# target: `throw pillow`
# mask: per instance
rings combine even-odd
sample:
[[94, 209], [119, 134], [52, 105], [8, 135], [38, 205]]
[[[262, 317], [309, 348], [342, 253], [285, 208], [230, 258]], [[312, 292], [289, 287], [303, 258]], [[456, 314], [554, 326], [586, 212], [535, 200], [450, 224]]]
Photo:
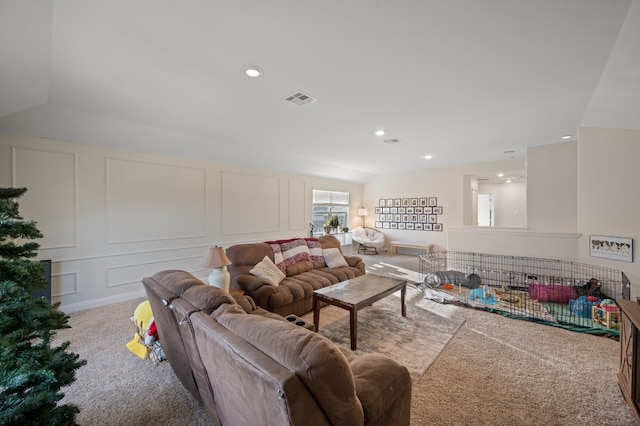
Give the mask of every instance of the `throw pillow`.
[[323, 255], [326, 263], [329, 268], [333, 268], [344, 267], [349, 266], [342, 254], [338, 248], [330, 248], [328, 249], [323, 249]]
[[262, 261], [255, 265], [249, 272], [253, 275], [263, 278], [269, 281], [273, 286], [278, 286], [281, 281], [285, 278], [285, 274], [274, 264], [268, 256], [265, 256]]

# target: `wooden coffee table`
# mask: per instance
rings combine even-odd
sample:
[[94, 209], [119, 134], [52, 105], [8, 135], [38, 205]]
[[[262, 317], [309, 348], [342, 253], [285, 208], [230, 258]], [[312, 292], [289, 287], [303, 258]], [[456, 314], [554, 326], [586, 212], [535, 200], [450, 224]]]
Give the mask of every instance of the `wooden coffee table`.
[[314, 291], [313, 298], [313, 306], [315, 330], [318, 331], [319, 326], [320, 306], [320, 301], [348, 310], [350, 314], [350, 335], [351, 349], [356, 350], [357, 334], [357, 311], [399, 290], [401, 291], [401, 310], [402, 316], [406, 316], [406, 307], [405, 302], [407, 281], [373, 274], [368, 274], [323, 288]]

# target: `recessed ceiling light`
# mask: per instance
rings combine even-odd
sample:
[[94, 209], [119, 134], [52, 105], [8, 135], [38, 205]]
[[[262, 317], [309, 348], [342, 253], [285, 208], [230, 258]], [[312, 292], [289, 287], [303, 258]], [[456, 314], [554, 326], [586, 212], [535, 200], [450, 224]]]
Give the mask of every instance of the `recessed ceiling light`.
[[512, 181], [510, 180], [506, 180], [506, 183], [512, 183]]
[[501, 177], [505, 176], [504, 175], [504, 173], [500, 173], [496, 176]]
[[263, 70], [260, 68], [256, 66], [253, 66], [246, 69], [245, 72], [246, 75], [253, 78], [262, 76], [263, 74]]
[[385, 133], [385, 131], [383, 130], [377, 130], [375, 133], [376, 136], [383, 136]]
[[566, 136], [562, 136], [561, 139], [564, 140], [568, 140], [572, 138], [574, 136], [570, 135], [564, 135]]
[[425, 155], [424, 158], [428, 160], [433, 158], [433, 156], [431, 155]]

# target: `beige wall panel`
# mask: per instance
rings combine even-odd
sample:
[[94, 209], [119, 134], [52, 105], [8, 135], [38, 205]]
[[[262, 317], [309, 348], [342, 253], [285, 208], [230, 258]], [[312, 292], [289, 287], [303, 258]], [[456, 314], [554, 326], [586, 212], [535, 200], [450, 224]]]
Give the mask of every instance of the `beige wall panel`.
[[279, 208], [280, 202], [279, 179], [275, 177], [227, 172], [222, 172], [222, 234], [227, 235], [279, 231], [280, 212]]
[[29, 220], [35, 220], [39, 229], [44, 237], [38, 241], [43, 249], [70, 247], [76, 246], [77, 188], [76, 175], [76, 154], [21, 147], [13, 147], [13, 186], [18, 187], [27, 187], [27, 193], [20, 198], [20, 214]]
[[107, 158], [106, 179], [107, 243], [118, 243], [201, 237], [205, 235], [205, 169], [110, 158]]
[[70, 272], [72, 273], [56, 274], [52, 274], [51, 288], [52, 290], [52, 298], [57, 297], [74, 294], [78, 293], [77, 282], [77, 272]]
[[107, 268], [107, 287], [115, 287], [133, 284], [139, 284], [144, 277], [151, 276], [159, 271], [170, 269], [180, 269], [192, 272], [195, 263], [200, 266], [204, 263], [205, 256], [190, 256], [181, 258], [174, 258], [163, 261], [156, 261], [144, 263], [140, 263]]
[[307, 227], [306, 218], [308, 214], [306, 201], [305, 182], [302, 180], [289, 180], [289, 230], [299, 230]]

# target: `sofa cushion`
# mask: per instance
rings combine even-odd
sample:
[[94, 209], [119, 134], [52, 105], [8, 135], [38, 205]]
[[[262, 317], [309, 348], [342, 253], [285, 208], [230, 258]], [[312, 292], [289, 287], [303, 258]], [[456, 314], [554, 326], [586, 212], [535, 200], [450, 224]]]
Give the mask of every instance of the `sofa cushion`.
[[267, 255], [262, 260], [253, 267], [249, 272], [251, 274], [265, 279], [274, 286], [278, 286], [285, 277], [285, 275], [275, 264]]
[[348, 265], [342, 254], [338, 248], [330, 248], [328, 249], [323, 249], [323, 255], [326, 263], [329, 268], [347, 267]]
[[308, 260], [303, 260], [295, 263], [291, 265], [286, 267], [286, 276], [291, 277], [311, 270], [314, 268], [314, 264]]

